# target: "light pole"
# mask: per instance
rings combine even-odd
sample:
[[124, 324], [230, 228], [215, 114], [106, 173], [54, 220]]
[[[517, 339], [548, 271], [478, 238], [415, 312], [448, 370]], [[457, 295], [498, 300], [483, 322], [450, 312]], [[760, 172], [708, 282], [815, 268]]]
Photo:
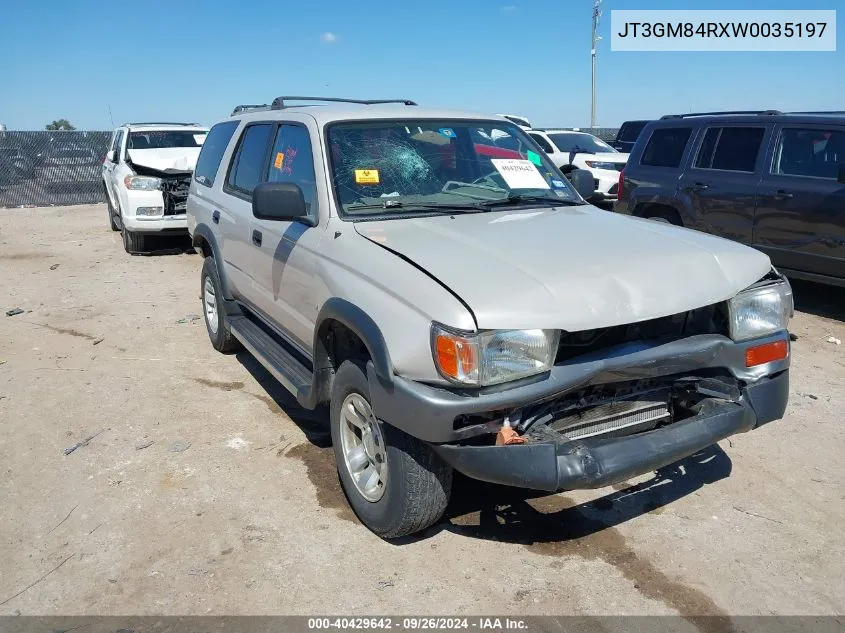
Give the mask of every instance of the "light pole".
[[591, 123], [590, 124], [593, 129], [596, 125], [596, 50], [597, 42], [601, 39], [597, 34], [597, 29], [600, 16], [601, 16], [600, 7], [602, 0], [594, 0], [593, 4], [592, 21], [592, 44], [591, 53], [592, 75]]

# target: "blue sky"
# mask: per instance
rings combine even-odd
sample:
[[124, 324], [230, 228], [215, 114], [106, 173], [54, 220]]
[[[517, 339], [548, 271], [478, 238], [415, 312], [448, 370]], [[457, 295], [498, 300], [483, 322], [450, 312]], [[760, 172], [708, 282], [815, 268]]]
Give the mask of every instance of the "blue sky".
[[[129, 120], [190, 120], [209, 124], [226, 117], [237, 103], [265, 103], [280, 94], [309, 94], [371, 98], [411, 98], [423, 104], [527, 115], [535, 125], [587, 126], [590, 112], [590, 25], [592, 0], [427, 0], [423, 3], [400, 0], [349, 0], [201, 2], [151, 0], [138, 4], [85, 0], [57, 4], [54, 0], [32, 0], [4, 5], [0, 60], [0, 121], [10, 129], [42, 129], [45, 123], [64, 116], [81, 129], [111, 129], [109, 105], [116, 125]], [[839, 0], [604, 0], [598, 55], [598, 126], [615, 126], [624, 120], [692, 110], [772, 108], [801, 110], [845, 108], [845, 25], [838, 32], [836, 53], [643, 53], [610, 51], [610, 10], [619, 9], [831, 9], [844, 4]]]

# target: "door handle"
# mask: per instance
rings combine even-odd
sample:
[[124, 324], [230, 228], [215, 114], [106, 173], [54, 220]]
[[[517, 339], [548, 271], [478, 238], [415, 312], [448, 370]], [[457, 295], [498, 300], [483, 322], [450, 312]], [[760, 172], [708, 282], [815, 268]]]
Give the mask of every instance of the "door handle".
[[257, 230], [253, 230], [252, 235], [252, 240], [253, 244], [260, 247], [262, 243], [262, 232]]
[[220, 217], [220, 213], [218, 210], [214, 210], [212, 214], [212, 219], [213, 223], [218, 224], [219, 224]]
[[692, 185], [691, 189], [698, 191], [703, 191], [709, 189], [709, 185], [703, 183], [697, 182]]
[[788, 200], [794, 198], [794, 194], [788, 192], [783, 190], [779, 190], [772, 196], [776, 200]]

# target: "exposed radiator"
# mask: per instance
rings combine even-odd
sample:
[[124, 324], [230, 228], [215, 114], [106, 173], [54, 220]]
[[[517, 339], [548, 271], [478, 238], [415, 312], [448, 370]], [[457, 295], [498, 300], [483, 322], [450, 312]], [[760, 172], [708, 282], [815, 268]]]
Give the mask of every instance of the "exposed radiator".
[[576, 412], [551, 422], [548, 427], [571, 439], [580, 439], [603, 435], [621, 436], [652, 429], [661, 423], [670, 421], [671, 417], [668, 400], [626, 400], [603, 404]]

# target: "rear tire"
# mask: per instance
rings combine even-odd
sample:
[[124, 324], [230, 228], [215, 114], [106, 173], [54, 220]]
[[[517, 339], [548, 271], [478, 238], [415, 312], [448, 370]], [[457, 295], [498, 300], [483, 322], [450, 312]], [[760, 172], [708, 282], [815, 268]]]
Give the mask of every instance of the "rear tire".
[[676, 212], [668, 210], [660, 210], [658, 211], [654, 211], [648, 212], [643, 216], [644, 218], [659, 222], [666, 223], [676, 226], [684, 226], [679, 216]]
[[[365, 364], [361, 361], [346, 360], [342, 363], [334, 378], [330, 409], [331, 433], [340, 481], [351, 506], [363, 524], [376, 534], [386, 539], [401, 537], [424, 530], [438, 521], [447, 507], [451, 491], [452, 471], [430, 446], [396, 428], [381, 422], [372, 414]], [[364, 496], [349, 464], [354, 458], [344, 447], [349, 447], [349, 440], [343, 438], [341, 434], [357, 431], [349, 425], [350, 414], [342, 410], [364, 400], [368, 415], [363, 416], [372, 430], [368, 455], [373, 452], [385, 456], [382, 465], [384, 475], [379, 473], [379, 485], [383, 485], [383, 490], [370, 494], [371, 500]], [[362, 441], [361, 446], [366, 447], [368, 442]]]
[[213, 257], [206, 257], [203, 264], [201, 275], [201, 289], [204, 319], [209, 337], [214, 348], [220, 352], [228, 354], [236, 352], [242, 349], [242, 344], [232, 335], [225, 311], [225, 305], [218, 273], [216, 263]]

